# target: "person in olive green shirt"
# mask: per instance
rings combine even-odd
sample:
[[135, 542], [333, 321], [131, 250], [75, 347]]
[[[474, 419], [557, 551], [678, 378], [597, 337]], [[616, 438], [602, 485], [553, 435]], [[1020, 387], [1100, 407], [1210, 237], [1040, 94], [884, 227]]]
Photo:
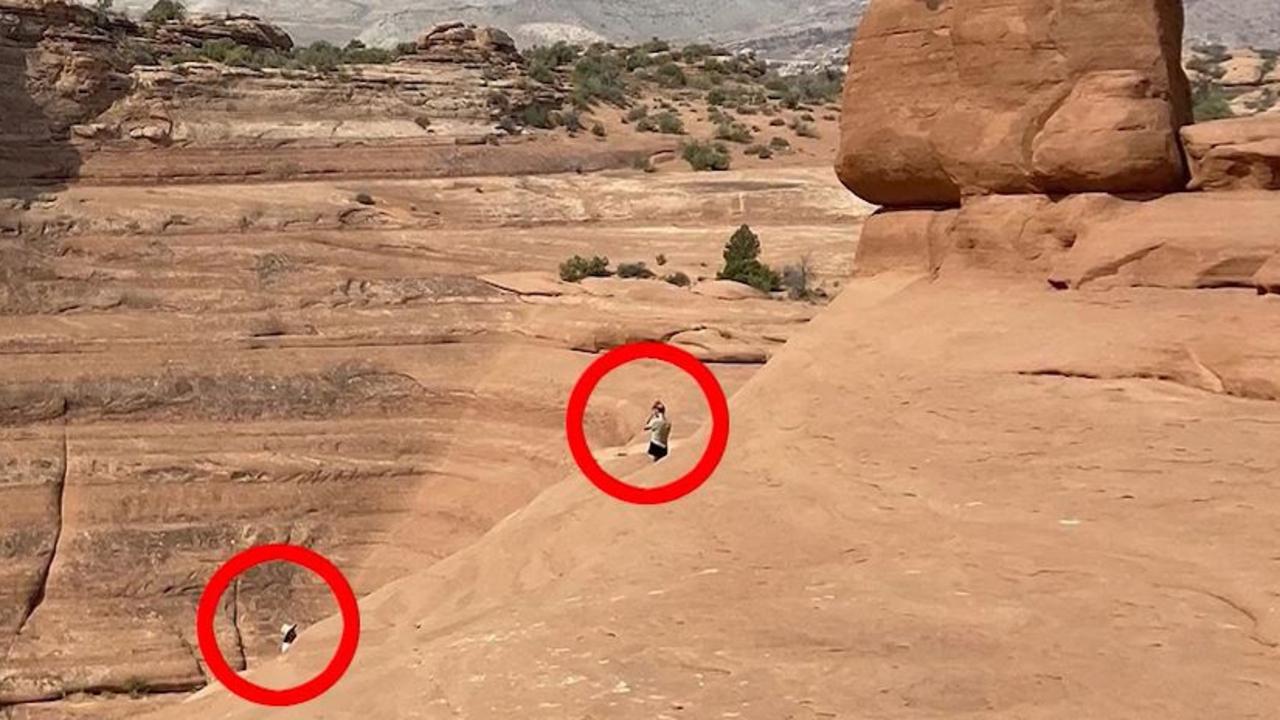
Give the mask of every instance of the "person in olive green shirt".
[[648, 454], [656, 464], [669, 455], [669, 442], [672, 426], [671, 422], [667, 419], [665, 405], [660, 401], [656, 401], [653, 406], [650, 418], [644, 429], [650, 433], [650, 440]]

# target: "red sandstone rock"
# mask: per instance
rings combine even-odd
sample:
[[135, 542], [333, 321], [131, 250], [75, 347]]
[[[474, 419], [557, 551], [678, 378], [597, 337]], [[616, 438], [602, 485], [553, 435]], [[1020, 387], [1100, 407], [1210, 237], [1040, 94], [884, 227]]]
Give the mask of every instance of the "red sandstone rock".
[[1266, 114], [1252, 117], [1215, 121], [1183, 127], [1182, 136], [1192, 173], [1191, 190], [1280, 189], [1280, 115]]
[[1176, 143], [1176, 130], [1189, 120], [1189, 92], [1180, 64], [1181, 6], [1174, 0], [1093, 3], [1086, 9], [1058, 0], [1010, 3], [993, 0], [876, 0], [861, 23], [852, 52], [853, 64], [846, 87], [841, 153], [836, 166], [845, 185], [865, 199], [885, 205], [955, 205], [962, 195], [988, 193], [1176, 191], [1184, 185], [1184, 168]]

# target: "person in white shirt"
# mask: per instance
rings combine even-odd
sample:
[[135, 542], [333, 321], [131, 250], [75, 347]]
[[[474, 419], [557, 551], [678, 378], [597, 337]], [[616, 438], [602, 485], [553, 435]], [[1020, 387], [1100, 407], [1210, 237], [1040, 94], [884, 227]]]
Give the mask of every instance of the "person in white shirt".
[[672, 426], [671, 422], [667, 419], [665, 405], [660, 401], [655, 401], [649, 420], [644, 429], [650, 433], [650, 440], [648, 454], [656, 464], [669, 455], [669, 442]]

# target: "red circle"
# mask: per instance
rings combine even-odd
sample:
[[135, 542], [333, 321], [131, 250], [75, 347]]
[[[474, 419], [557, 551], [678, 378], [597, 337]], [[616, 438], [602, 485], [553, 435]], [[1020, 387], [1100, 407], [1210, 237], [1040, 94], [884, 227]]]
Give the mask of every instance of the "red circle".
[[[348, 670], [354, 658], [359, 641], [360, 619], [357, 601], [350, 585], [339, 569], [324, 557], [306, 548], [290, 545], [265, 545], [251, 548], [233, 557], [212, 576], [201, 597], [197, 610], [196, 629], [199, 648], [210, 673], [230, 691], [240, 697], [256, 704], [274, 707], [285, 707], [303, 704], [321, 695], [333, 687]], [[237, 576], [259, 565], [275, 561], [291, 562], [308, 569], [324, 580], [335, 596], [343, 622], [343, 631], [334, 657], [319, 675], [302, 685], [281, 690], [265, 688], [250, 682], [239, 675], [229, 666], [218, 647], [214, 627], [215, 612], [223, 594]]]
[[[587, 368], [570, 395], [566, 416], [566, 434], [573, 458], [586, 477], [599, 489], [617, 499], [637, 505], [657, 505], [673, 502], [693, 492], [708, 480], [721, 461], [727, 448], [729, 433], [729, 412], [726, 397], [716, 378], [704, 364], [688, 352], [664, 343], [650, 342], [626, 345], [615, 349], [600, 357]], [[628, 363], [643, 359], [654, 359], [674, 365], [694, 378], [708, 402], [712, 423], [707, 449], [695, 467], [678, 480], [658, 488], [642, 488], [625, 483], [606, 472], [595, 459], [590, 451], [585, 434], [584, 423], [587, 403], [600, 381], [610, 372]]]

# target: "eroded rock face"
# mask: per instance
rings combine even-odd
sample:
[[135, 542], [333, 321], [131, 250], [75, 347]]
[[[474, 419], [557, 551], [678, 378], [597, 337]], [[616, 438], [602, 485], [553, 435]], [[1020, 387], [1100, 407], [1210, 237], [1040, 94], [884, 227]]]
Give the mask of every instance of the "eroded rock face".
[[292, 38], [282, 29], [255, 16], [242, 14], [223, 17], [198, 16], [182, 21], [169, 22], [156, 28], [156, 41], [161, 44], [198, 45], [211, 40], [229, 40], [241, 45], [253, 48], [289, 51], [294, 45]]
[[1230, 193], [1178, 193], [1151, 199], [1122, 198], [1106, 194], [1080, 194], [1058, 199], [1040, 195], [989, 196], [967, 200], [958, 211], [905, 210], [883, 211], [867, 221], [855, 266], [862, 276], [902, 270], [947, 275], [977, 270], [1021, 277], [1038, 277], [1060, 289], [1130, 286], [1188, 289], [1239, 287], [1274, 293], [1277, 283], [1276, 268], [1280, 266], [1280, 236], [1275, 231], [1280, 206], [1274, 192], [1242, 191]]
[[426, 60], [460, 62], [492, 63], [497, 62], [520, 62], [520, 56], [513, 39], [505, 32], [496, 28], [478, 26], [461, 22], [450, 22], [436, 25], [423, 34], [417, 41], [418, 51], [417, 55]]
[[1062, 0], [1024, 0], [1013, 4], [991, 0], [878, 0], [869, 10], [855, 38], [846, 92], [838, 172], [847, 186], [864, 199], [884, 205], [955, 205], [963, 195], [990, 193], [1142, 192], [1179, 190], [1186, 179], [1177, 141], [1177, 129], [1190, 121], [1189, 89], [1180, 65], [1181, 5], [1175, 0], [1093, 3], [1085, 7]]
[[[1280, 190], [1280, 114], [1266, 114], [1252, 117], [1223, 120], [1183, 127], [1182, 136], [1192, 174], [1190, 188], [1196, 190], [1219, 190], [1252, 189]], [[1276, 223], [1280, 224], [1280, 209]]]

